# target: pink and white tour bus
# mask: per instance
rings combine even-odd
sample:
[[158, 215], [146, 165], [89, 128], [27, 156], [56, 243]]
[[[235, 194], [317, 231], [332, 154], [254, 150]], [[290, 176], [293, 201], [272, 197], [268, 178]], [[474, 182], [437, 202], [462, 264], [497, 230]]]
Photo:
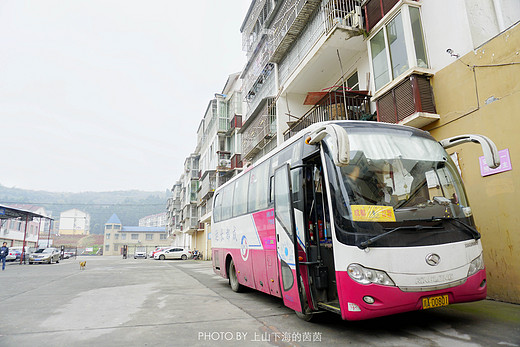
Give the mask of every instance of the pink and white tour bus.
[[484, 299], [487, 289], [480, 234], [476, 229], [458, 168], [444, 149], [466, 142], [480, 143], [488, 166], [492, 168], [499, 166], [500, 160], [494, 143], [482, 135], [463, 135], [438, 142], [426, 132], [410, 127], [374, 122], [339, 121], [316, 123], [303, 130], [215, 191], [212, 220], [212, 255], [214, 272], [229, 280], [232, 290], [239, 292], [248, 287], [282, 298], [285, 305], [294, 310], [301, 319], [310, 320], [315, 313], [326, 311], [338, 312], [344, 320], [357, 320]]

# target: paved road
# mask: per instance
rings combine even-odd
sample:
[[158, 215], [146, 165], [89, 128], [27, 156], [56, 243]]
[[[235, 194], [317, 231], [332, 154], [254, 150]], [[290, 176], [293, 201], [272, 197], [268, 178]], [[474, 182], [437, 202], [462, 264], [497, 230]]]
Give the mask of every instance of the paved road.
[[349, 345], [362, 346], [520, 346], [520, 306], [487, 301], [458, 305], [360, 322], [343, 322], [335, 315], [323, 314], [319, 323], [308, 323], [300, 320], [276, 298], [254, 291], [238, 294], [230, 290], [227, 281], [212, 273], [211, 262], [195, 261], [164, 261], [124, 259], [117, 257], [84, 257], [87, 262], [86, 270], [81, 271], [78, 264], [80, 259], [63, 260], [59, 264], [45, 265], [26, 265], [10, 264], [0, 275], [0, 346], [181, 346], [311, 346]]

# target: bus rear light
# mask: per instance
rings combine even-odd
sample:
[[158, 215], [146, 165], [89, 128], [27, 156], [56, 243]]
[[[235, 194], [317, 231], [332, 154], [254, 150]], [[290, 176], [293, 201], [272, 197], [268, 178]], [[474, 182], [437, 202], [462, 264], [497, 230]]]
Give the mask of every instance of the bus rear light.
[[355, 281], [362, 284], [377, 284], [389, 286], [395, 286], [395, 284], [391, 278], [384, 271], [366, 268], [358, 264], [350, 264], [347, 269], [349, 276]]
[[484, 269], [484, 264], [482, 252], [479, 256], [472, 261], [471, 262], [468, 271], [467, 277], [474, 275], [474, 274], [483, 269]]

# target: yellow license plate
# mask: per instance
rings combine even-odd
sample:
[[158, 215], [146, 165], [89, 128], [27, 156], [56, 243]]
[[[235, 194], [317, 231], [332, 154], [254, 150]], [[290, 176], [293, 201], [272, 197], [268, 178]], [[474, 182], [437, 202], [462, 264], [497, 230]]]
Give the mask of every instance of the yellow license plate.
[[422, 303], [423, 309], [427, 309], [444, 306], [447, 306], [449, 303], [448, 295], [442, 295], [440, 296], [436, 296], [424, 298], [422, 299]]

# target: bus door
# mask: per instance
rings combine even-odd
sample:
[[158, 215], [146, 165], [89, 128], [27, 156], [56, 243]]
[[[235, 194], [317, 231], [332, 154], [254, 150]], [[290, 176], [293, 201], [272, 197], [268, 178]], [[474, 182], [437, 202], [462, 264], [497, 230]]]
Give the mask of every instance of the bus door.
[[281, 292], [284, 303], [286, 306], [298, 312], [303, 312], [300, 285], [300, 274], [297, 253], [298, 242], [297, 239], [294, 212], [292, 200], [292, 191], [289, 164], [285, 164], [274, 171], [274, 192], [275, 214], [276, 239], [279, 277], [281, 280]]

